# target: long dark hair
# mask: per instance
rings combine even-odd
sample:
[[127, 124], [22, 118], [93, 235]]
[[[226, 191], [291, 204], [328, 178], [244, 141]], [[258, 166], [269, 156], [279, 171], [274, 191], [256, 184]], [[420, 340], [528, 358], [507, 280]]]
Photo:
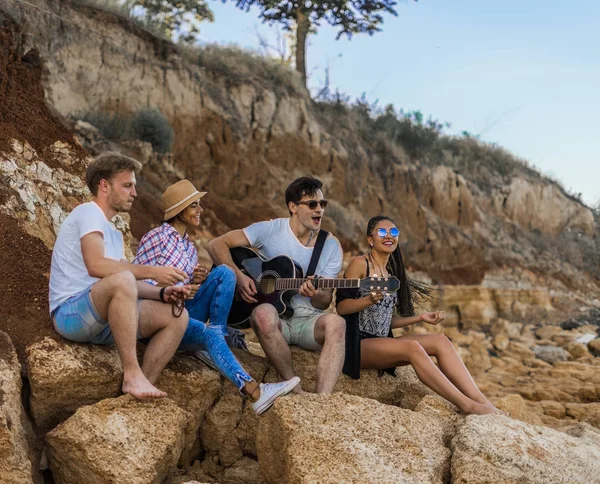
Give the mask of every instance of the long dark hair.
[[[399, 279], [400, 283], [400, 287], [398, 291], [398, 298], [396, 308], [399, 315], [404, 317], [415, 316], [415, 311], [414, 306], [419, 304], [423, 299], [431, 299], [431, 290], [426, 284], [412, 280], [407, 276], [399, 244], [390, 256], [386, 269], [393, 275]], [[395, 222], [389, 217], [381, 215], [373, 217], [368, 221], [366, 235], [372, 237], [373, 230], [379, 222], [386, 220], [392, 222], [395, 226]]]

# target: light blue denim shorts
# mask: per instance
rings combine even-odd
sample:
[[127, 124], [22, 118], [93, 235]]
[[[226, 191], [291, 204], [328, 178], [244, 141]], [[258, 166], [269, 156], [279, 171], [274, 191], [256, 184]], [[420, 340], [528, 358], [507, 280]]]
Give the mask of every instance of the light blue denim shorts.
[[114, 344], [114, 340], [108, 323], [98, 313], [91, 299], [90, 293], [92, 286], [89, 287], [68, 299], [64, 302], [53, 312], [52, 317], [55, 329], [61, 336], [68, 340], [81, 343], [104, 344]]

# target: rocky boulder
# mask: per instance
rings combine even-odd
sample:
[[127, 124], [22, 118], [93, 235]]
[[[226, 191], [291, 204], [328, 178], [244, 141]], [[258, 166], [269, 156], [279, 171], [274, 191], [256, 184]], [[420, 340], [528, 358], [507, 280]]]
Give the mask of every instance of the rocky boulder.
[[0, 331], [0, 482], [15, 484], [36, 482], [42, 482], [41, 478], [34, 463], [37, 459], [33, 444], [34, 438], [31, 427], [25, 413], [21, 400], [22, 383], [21, 378], [21, 368], [14, 348], [7, 334]]
[[496, 407], [507, 412], [510, 417], [530, 424], [538, 425], [542, 424], [540, 417], [534, 412], [529, 409], [525, 401], [521, 396], [512, 394], [514, 395], [509, 395], [495, 402]]
[[157, 387], [166, 392], [169, 399], [173, 400], [178, 406], [189, 413], [189, 418], [186, 430], [184, 449], [181, 455], [180, 465], [189, 465], [202, 451], [202, 446], [200, 440], [200, 427], [207, 413], [214, 405], [222, 391], [222, 379], [218, 373], [205, 365], [195, 358], [177, 354], [163, 371], [157, 382]]
[[452, 441], [452, 475], [454, 483], [471, 483], [482, 482], [546, 484], [556, 483], [597, 482], [600, 471], [600, 445], [591, 439], [577, 438], [556, 430], [528, 424], [500, 416], [469, 416]]
[[568, 354], [563, 348], [554, 346], [546, 345], [541, 346], [536, 346], [533, 351], [536, 357], [548, 363], [553, 364], [560, 361], [568, 361]]
[[70, 484], [97, 484], [111, 482], [120, 482], [134, 484], [162, 482], [170, 470], [176, 466], [184, 446], [185, 429], [190, 415], [169, 399], [141, 401], [127, 395], [116, 399], [108, 399], [93, 405], [80, 408], [74, 415], [47, 435], [47, 447], [49, 462], [55, 481]]
[[328, 483], [349, 482], [401, 482], [408, 483], [441, 482], [448, 478], [449, 449], [444, 445], [444, 431], [442, 423], [433, 416], [382, 404], [372, 400], [344, 394], [324, 395], [307, 394], [280, 399], [261, 421], [257, 440], [258, 456], [260, 471], [267, 482], [307, 483], [312, 482]]
[[[218, 466], [228, 468], [242, 459], [246, 455], [256, 456], [256, 435], [259, 422], [259, 418], [252, 409], [248, 401], [242, 398], [237, 388], [228, 381], [224, 381], [219, 397], [205, 417], [201, 430], [201, 438], [203, 446], [209, 457]], [[263, 380], [270, 366], [267, 359], [239, 350], [234, 350], [237, 358], [250, 375], [258, 381]]]
[[[380, 376], [378, 370], [362, 370], [360, 379], [355, 380], [343, 374], [339, 379], [334, 391], [373, 399], [386, 404], [399, 406], [403, 408], [413, 409], [419, 403], [424, 396], [437, 394], [421, 383], [411, 365], [409, 365], [396, 368], [395, 376], [384, 374]], [[301, 383], [304, 390], [311, 392], [316, 392], [316, 369], [319, 353], [307, 351], [293, 346], [291, 348], [294, 368], [297, 376], [301, 377]], [[270, 382], [277, 381], [278, 377], [275, 368], [271, 369], [264, 380]]]
[[115, 346], [88, 345], [71, 343], [64, 340], [57, 341], [48, 337], [43, 340], [27, 348], [27, 359], [31, 392], [30, 403], [36, 425], [44, 432], [49, 430], [70, 416], [80, 407], [95, 403], [106, 398], [115, 397], [121, 393], [122, 365]]
[[587, 346], [590, 353], [596, 357], [600, 357], [600, 338], [597, 338], [590, 341]]

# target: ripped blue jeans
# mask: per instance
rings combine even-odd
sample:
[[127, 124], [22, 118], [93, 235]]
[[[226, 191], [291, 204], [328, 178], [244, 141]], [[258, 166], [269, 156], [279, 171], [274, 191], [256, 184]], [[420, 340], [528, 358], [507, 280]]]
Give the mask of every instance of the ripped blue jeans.
[[[212, 270], [195, 295], [193, 299], [186, 301], [186, 307], [190, 317], [188, 326], [180, 344], [180, 348], [188, 351], [203, 350], [207, 351], [220, 373], [231, 381], [241, 390], [247, 382], [253, 381], [252, 377], [245, 371], [225, 341], [227, 318], [232, 304], [236, 283], [235, 272], [226, 265], [221, 265]], [[203, 322], [210, 319], [208, 326]]]

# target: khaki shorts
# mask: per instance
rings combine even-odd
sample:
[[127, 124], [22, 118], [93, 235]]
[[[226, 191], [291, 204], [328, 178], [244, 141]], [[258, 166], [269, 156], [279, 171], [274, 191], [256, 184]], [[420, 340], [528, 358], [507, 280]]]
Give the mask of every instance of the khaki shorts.
[[282, 325], [282, 331], [284, 338], [289, 345], [296, 345], [308, 350], [316, 351], [320, 351], [323, 347], [315, 340], [314, 329], [317, 319], [327, 313], [324, 311], [314, 308], [309, 308], [305, 306], [300, 306], [294, 310], [294, 314], [291, 318], [281, 319]]

